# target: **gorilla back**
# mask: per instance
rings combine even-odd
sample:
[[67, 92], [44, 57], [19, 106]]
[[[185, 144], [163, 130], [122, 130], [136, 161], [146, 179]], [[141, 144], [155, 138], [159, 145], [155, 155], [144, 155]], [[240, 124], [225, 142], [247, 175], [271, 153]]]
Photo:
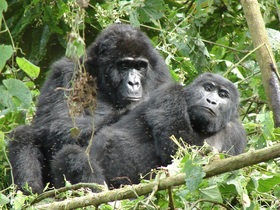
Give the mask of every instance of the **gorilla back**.
[[[168, 68], [160, 54], [153, 47], [149, 39], [144, 33], [129, 25], [121, 24], [114, 24], [105, 29], [96, 39], [94, 43], [89, 47], [85, 56], [80, 60], [84, 62], [85, 68], [89, 75], [96, 78], [97, 88], [97, 106], [93, 116], [88, 110], [84, 110], [80, 115], [75, 118], [75, 126], [81, 131], [77, 137], [71, 136], [71, 130], [74, 126], [73, 120], [69, 114], [69, 109], [67, 103], [67, 90], [71, 90], [72, 86], [72, 79], [79, 65], [69, 59], [65, 58], [58, 61], [52, 66], [52, 70], [41, 91], [38, 102], [36, 115], [32, 124], [34, 138], [35, 140], [29, 143], [40, 146], [40, 152], [44, 154], [44, 158], [47, 163], [44, 167], [48, 168], [49, 161], [53, 159], [53, 155], [65, 145], [70, 144], [76, 144], [80, 146], [86, 146], [94, 131], [96, 133], [104, 126], [117, 122], [122, 115], [126, 115], [141, 101], [146, 100], [151, 92], [158, 88], [161, 85], [172, 81]], [[28, 154], [28, 152], [21, 150], [21, 146], [14, 146], [22, 142], [17, 141], [9, 147], [18, 148], [13, 151], [13, 159], [12, 166], [17, 165], [20, 157], [22, 153]], [[23, 183], [26, 181], [39, 178], [34, 174], [32, 178], [24, 176], [24, 173], [19, 180], [15, 180], [16, 183]], [[23, 172], [30, 169], [23, 167], [16, 170]], [[28, 174], [32, 177], [32, 171]], [[17, 135], [13, 136], [17, 140]], [[47, 176], [46, 181], [50, 181]]]
[[[118, 187], [122, 184], [135, 183], [139, 183], [139, 175], [148, 173], [151, 169], [160, 166], [165, 166], [171, 162], [171, 156], [175, 154], [177, 146], [174, 142], [169, 139], [172, 134], [177, 138], [182, 137], [184, 141], [191, 145], [202, 145], [205, 140], [220, 152], [225, 152], [231, 155], [235, 155], [240, 154], [244, 150], [246, 143], [246, 135], [243, 127], [238, 118], [239, 95], [235, 86], [228, 80], [218, 75], [207, 73], [200, 76], [189, 85], [185, 87], [175, 84], [165, 86], [159, 89], [150, 97], [148, 101], [144, 101], [127, 115], [123, 116], [119, 121], [111, 125], [103, 127], [95, 136], [91, 147], [90, 160], [94, 172], [91, 172], [88, 161], [81, 162], [80, 160], [85, 159], [85, 153], [74, 145], [65, 147], [57, 154], [54, 161], [52, 170], [55, 176], [55, 186], [62, 186], [64, 182], [63, 175], [73, 183], [80, 182], [94, 182], [99, 181], [103, 177], [106, 182], [114, 187]], [[77, 158], [79, 162], [79, 168], [73, 168], [72, 165]], [[83, 173], [75, 173], [78, 171]]]

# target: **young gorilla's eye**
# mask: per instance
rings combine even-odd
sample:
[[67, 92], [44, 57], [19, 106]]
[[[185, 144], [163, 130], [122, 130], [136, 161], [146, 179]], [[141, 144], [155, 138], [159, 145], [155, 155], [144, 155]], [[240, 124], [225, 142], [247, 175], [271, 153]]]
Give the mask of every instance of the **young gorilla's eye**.
[[218, 93], [221, 98], [229, 98], [229, 92], [225, 90], [220, 90], [219, 93]]
[[208, 83], [204, 85], [204, 87], [205, 91], [209, 92], [213, 90], [215, 86], [215, 85], [211, 83]]

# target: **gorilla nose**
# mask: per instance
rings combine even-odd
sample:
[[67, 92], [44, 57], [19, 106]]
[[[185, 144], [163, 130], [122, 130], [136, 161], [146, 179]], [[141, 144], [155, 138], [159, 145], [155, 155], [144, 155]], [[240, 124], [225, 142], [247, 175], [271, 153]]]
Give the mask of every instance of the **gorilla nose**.
[[130, 89], [135, 90], [139, 89], [140, 85], [139, 81], [130, 81], [132, 80], [128, 81], [128, 85]]
[[216, 101], [212, 100], [208, 98], [206, 100], [209, 104], [216, 105], [217, 105]]
[[128, 84], [133, 87], [134, 86], [139, 86], [139, 82], [138, 81], [134, 82], [132, 81], [128, 81]]

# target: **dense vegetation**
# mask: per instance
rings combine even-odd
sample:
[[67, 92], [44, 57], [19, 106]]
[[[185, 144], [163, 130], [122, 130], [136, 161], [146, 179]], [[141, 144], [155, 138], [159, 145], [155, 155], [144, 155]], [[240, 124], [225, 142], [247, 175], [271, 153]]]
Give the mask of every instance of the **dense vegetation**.
[[[7, 153], [8, 133], [18, 125], [30, 123], [34, 114], [36, 101], [41, 86], [46, 76], [51, 63], [63, 56], [76, 57], [84, 53], [85, 47], [89, 45], [103, 28], [112, 23], [118, 21], [129, 23], [142, 29], [146, 32], [157, 49], [161, 52], [170, 68], [175, 79], [186, 84], [202, 72], [213, 72], [222, 74], [236, 84], [241, 94], [240, 116], [248, 135], [248, 142], [247, 151], [262, 148], [273, 144], [280, 139], [280, 128], [274, 128], [272, 113], [268, 108], [261, 80], [259, 65], [256, 61], [253, 47], [241, 4], [237, 1], [219, 0], [198, 0], [180, 1], [168, 0], [102, 1], [90, 1], [89, 6], [86, 1], [62, 0], [47, 0], [43, 1], [33, 0], [0, 0], [0, 135], [0, 208], [5, 209], [21, 209], [29, 205], [31, 200], [37, 195], [25, 196], [10, 184], [12, 179]], [[220, 209], [221, 207], [231, 209], [277, 209], [280, 205], [280, 175], [279, 163], [275, 160], [253, 166], [207, 179], [202, 179], [203, 175], [200, 165], [208, 163], [210, 157], [201, 157], [199, 150], [193, 149], [192, 153], [180, 150], [176, 156], [173, 164], [168, 168], [171, 175], [179, 171], [191, 172], [197, 174], [186, 180], [186, 185], [172, 189], [173, 205], [178, 209], [190, 209], [194, 207], [201, 209]], [[262, 12], [278, 67], [280, 67], [280, 3], [275, 0], [259, 0]], [[167, 191], [160, 191], [147, 197], [141, 196], [134, 200], [125, 200], [120, 203], [120, 209], [167, 209], [170, 203]], [[60, 196], [65, 197], [77, 196], [87, 192], [81, 191], [73, 194], [69, 191]], [[101, 205], [99, 209], [111, 209], [118, 208], [113, 205]]]

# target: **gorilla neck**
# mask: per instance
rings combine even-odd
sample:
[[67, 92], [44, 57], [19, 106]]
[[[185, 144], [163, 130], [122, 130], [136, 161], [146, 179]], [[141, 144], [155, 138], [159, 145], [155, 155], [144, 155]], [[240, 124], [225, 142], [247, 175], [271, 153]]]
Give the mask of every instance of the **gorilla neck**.
[[217, 132], [218, 128], [217, 127], [217, 123], [212, 119], [202, 117], [200, 118], [195, 118], [192, 116], [190, 116], [191, 124], [192, 127], [194, 131], [201, 135], [205, 136], [209, 136], [212, 135]]

